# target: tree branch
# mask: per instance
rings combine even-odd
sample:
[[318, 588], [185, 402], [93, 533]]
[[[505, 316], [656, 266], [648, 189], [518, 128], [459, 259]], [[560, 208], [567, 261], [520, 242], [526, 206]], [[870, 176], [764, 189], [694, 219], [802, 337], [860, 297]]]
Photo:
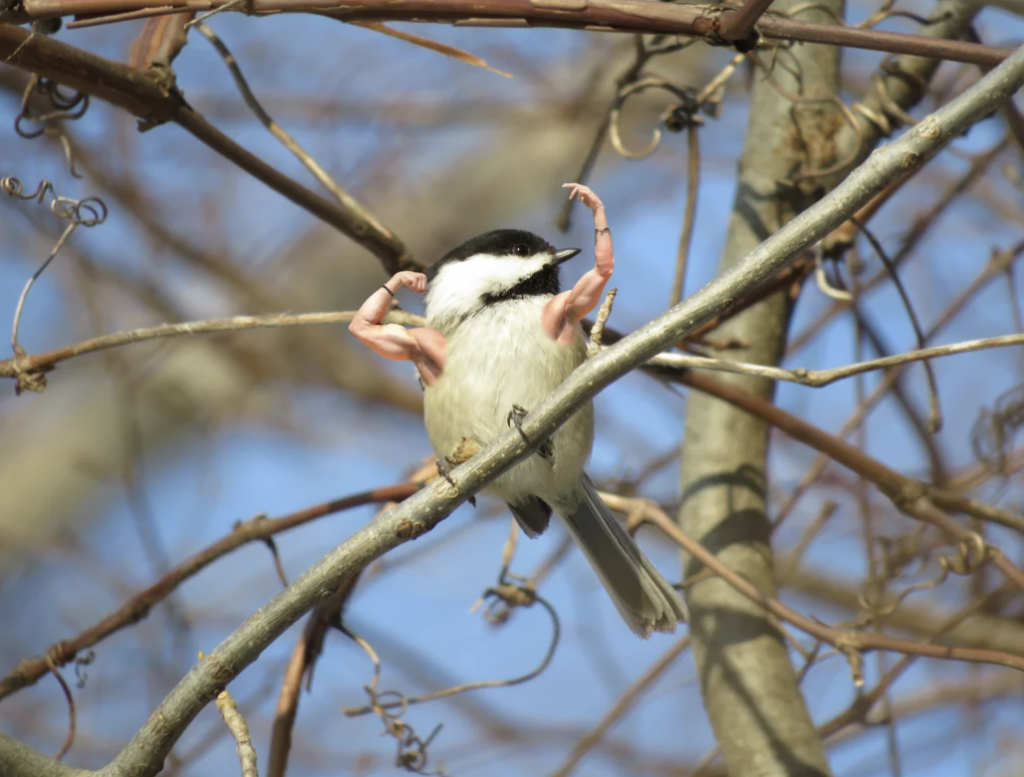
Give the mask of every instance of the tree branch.
[[[104, 335], [40, 354], [11, 357], [0, 361], [0, 378], [16, 378], [49, 372], [60, 362], [79, 356], [129, 344], [199, 334], [209, 334], [267, 328], [349, 323], [355, 315], [352, 311], [334, 313], [272, 314], [257, 316], [238, 316], [228, 318], [166, 324]], [[386, 314], [385, 322], [406, 325], [422, 325], [422, 317], [404, 311], [396, 310]]]
[[[255, 15], [289, 12], [317, 12], [348, 22], [410, 21], [510, 27], [543, 26], [619, 32], [698, 36], [714, 44], [723, 42], [718, 30], [741, 12], [720, 6], [658, 3], [647, 0], [589, 0], [585, 4], [558, 0], [356, 0], [249, 0], [236, 10]], [[831, 24], [817, 24], [769, 14], [758, 20], [758, 32], [766, 39], [818, 43], [988, 65], [999, 64], [1012, 51], [979, 44]], [[23, 10], [0, 12], [0, 22], [20, 23], [71, 15], [120, 18], [122, 13], [134, 13], [131, 18], [193, 11], [185, 0], [25, 0]], [[207, 0], [203, 8], [215, 9], [230, 4], [233, 0]]]
[[283, 174], [238, 144], [207, 121], [189, 106], [178, 91], [163, 88], [136, 69], [110, 61], [42, 35], [7, 24], [0, 24], [0, 60], [120, 107], [142, 120], [143, 129], [167, 122], [177, 123], [206, 145], [296, 204], [343, 233], [378, 257], [389, 273], [411, 264], [411, 258], [400, 240], [376, 221], [364, 218], [361, 211], [329, 201]]
[[380, 488], [318, 505], [275, 519], [260, 517], [239, 525], [228, 535], [182, 562], [154, 584], [134, 596], [120, 608], [73, 638], [53, 644], [44, 654], [23, 660], [8, 676], [0, 680], [0, 700], [35, 682], [48, 674], [51, 661], [59, 667], [71, 661], [82, 651], [94, 646], [110, 635], [147, 617], [154, 606], [166, 598], [184, 582], [233, 550], [253, 542], [264, 541], [278, 534], [325, 516], [362, 505], [403, 500], [421, 487], [413, 483]]

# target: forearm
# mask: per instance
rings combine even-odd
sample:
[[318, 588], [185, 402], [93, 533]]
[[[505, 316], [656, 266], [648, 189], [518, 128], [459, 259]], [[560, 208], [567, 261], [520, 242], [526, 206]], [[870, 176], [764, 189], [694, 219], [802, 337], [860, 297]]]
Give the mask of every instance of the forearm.
[[[386, 284], [368, 297], [357, 311], [349, 328], [354, 334], [360, 329], [365, 329], [366, 327], [379, 325], [389, 309], [392, 296]], [[391, 278], [391, 284], [396, 286]]]
[[350, 332], [377, 354], [392, 360], [407, 360], [416, 361], [420, 356], [421, 349], [416, 339], [403, 327], [396, 325], [382, 325], [381, 323], [388, 310], [394, 292], [404, 284], [421, 293], [425, 288], [425, 278], [419, 273], [399, 272], [371, 294], [359, 309], [349, 327]]

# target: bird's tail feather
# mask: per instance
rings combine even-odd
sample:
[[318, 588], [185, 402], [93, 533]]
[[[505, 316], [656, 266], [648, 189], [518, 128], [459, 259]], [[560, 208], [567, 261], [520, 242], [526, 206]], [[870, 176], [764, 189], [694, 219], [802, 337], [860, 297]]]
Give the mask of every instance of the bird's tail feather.
[[586, 473], [581, 476], [577, 503], [561, 513], [571, 533], [593, 567], [627, 625], [641, 637], [648, 638], [653, 631], [673, 632], [678, 623], [688, 618], [687, 607], [680, 596], [649, 561], [623, 526], [601, 499]]

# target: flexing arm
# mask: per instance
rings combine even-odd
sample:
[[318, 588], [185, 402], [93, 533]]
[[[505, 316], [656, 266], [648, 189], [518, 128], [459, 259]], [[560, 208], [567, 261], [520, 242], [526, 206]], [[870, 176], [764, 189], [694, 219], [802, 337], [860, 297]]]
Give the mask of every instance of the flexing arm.
[[596, 307], [600, 300], [607, 282], [613, 273], [614, 263], [611, 236], [603, 203], [588, 186], [566, 183], [562, 188], [571, 188], [570, 199], [576, 197], [593, 211], [595, 230], [595, 266], [580, 278], [572, 290], [556, 295], [546, 306], [542, 315], [543, 326], [547, 334], [559, 343], [570, 345], [575, 342], [576, 327], [582, 319]]
[[445, 344], [444, 336], [436, 330], [428, 328], [407, 329], [397, 324], [381, 324], [395, 291], [404, 286], [421, 293], [426, 290], [426, 276], [421, 273], [403, 271], [396, 274], [366, 300], [357, 312], [349, 327], [350, 332], [374, 352], [390, 360], [414, 362], [426, 385], [434, 385], [444, 366]]

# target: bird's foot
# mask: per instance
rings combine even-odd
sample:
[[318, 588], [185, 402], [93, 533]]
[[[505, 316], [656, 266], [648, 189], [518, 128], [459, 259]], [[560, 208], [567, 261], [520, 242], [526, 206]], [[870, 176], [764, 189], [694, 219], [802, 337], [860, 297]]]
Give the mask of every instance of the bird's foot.
[[[445, 456], [437, 456], [436, 466], [439, 476], [444, 478], [455, 491], [459, 491], [457, 487], [450, 474], [452, 468], [463, 462], [457, 461], [451, 457]], [[467, 501], [475, 508], [476, 506], [476, 501], [474, 496], [470, 496]]]
[[[514, 425], [519, 432], [525, 443], [529, 444], [530, 440], [523, 430], [521, 425], [523, 420], [529, 412], [518, 404], [514, 404], [507, 418], [507, 423], [510, 427]], [[550, 459], [554, 454], [553, 442], [549, 439], [543, 442], [537, 449], [537, 453], [544, 459]]]

